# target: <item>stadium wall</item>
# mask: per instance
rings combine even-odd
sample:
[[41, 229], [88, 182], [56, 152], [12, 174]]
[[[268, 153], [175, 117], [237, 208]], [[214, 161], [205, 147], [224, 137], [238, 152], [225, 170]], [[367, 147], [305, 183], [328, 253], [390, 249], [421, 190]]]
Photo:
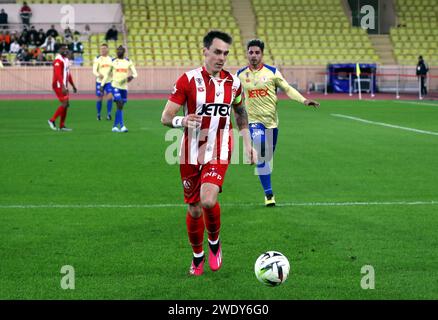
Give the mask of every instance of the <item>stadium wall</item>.
[[[69, 19], [70, 28], [81, 31], [86, 23], [94, 26], [102, 25], [101, 29], [92, 28], [92, 32], [106, 32], [110, 24], [115, 24], [122, 23], [123, 12], [120, 4], [105, 4], [105, 10], [102, 10], [102, 4], [31, 4], [31, 8], [33, 12], [31, 20], [31, 25], [37, 25], [37, 29], [42, 28], [46, 30], [50, 25], [54, 24], [58, 31], [63, 30], [60, 23], [66, 23]], [[14, 24], [21, 24], [19, 13], [22, 4], [2, 4], [1, 6], [8, 15], [8, 22], [14, 30]], [[79, 25], [76, 29], [72, 24]]]
[[[46, 93], [51, 92], [52, 72], [52, 67], [22, 67], [6, 67], [0, 70], [0, 94], [23, 93]], [[184, 67], [137, 67], [138, 74], [138, 78], [129, 84], [129, 92], [152, 93], [165, 93], [171, 91], [176, 80], [179, 76], [190, 68]], [[306, 92], [311, 84], [317, 84], [320, 90], [322, 89], [325, 81], [325, 67], [317, 67], [294, 66], [292, 67], [282, 67], [280, 69], [287, 81], [302, 92]], [[405, 67], [391, 67], [379, 68], [377, 72], [378, 87], [384, 87], [390, 89], [396, 86], [397, 77], [399, 80], [399, 86], [402, 91], [410, 91], [415, 92], [417, 89], [415, 73], [415, 66]], [[82, 93], [92, 93], [95, 89], [95, 79], [92, 74], [92, 67], [72, 67], [72, 75], [78, 89]], [[438, 91], [438, 67], [431, 67], [429, 89], [431, 91]], [[228, 70], [235, 73], [239, 68], [231, 66]], [[397, 74], [401, 75], [399, 78]]]

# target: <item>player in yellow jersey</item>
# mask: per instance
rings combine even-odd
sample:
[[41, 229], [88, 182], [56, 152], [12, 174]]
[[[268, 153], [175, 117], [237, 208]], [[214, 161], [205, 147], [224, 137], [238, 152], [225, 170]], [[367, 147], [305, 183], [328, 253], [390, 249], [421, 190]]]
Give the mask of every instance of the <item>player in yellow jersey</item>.
[[[102, 86], [106, 82], [108, 77], [112, 76], [112, 94], [117, 107], [114, 124], [112, 130], [114, 132], [128, 132], [128, 130], [124, 124], [123, 117], [123, 107], [126, 102], [127, 104], [128, 87], [128, 83], [137, 77], [137, 72], [133, 63], [130, 59], [124, 57], [125, 55], [125, 49], [122, 45], [117, 48], [117, 58], [113, 60], [109, 71], [101, 82]], [[103, 92], [103, 87], [101, 86], [101, 92]], [[130, 71], [132, 75], [128, 75]]]
[[[101, 82], [105, 76], [108, 72], [113, 60], [109, 55], [108, 45], [105, 43], [100, 46], [100, 55], [95, 58], [93, 64], [93, 73], [96, 77], [96, 93], [97, 99], [96, 103], [97, 115], [97, 120], [101, 120], [101, 115], [102, 103], [104, 95], [101, 92]], [[107, 115], [106, 119], [111, 121], [112, 101], [111, 94], [112, 90], [111, 83], [111, 77], [109, 77], [103, 87], [105, 95], [105, 99], [107, 100]]]
[[307, 106], [319, 107], [319, 103], [304, 97], [295, 89], [289, 85], [277, 68], [264, 64], [263, 60], [264, 42], [258, 39], [255, 39], [248, 42], [247, 47], [247, 57], [249, 65], [239, 70], [237, 74], [243, 86], [246, 104], [246, 109], [248, 114], [251, 137], [259, 155], [259, 162], [257, 165], [257, 172], [261, 183], [265, 193], [265, 206], [275, 206], [275, 199], [271, 184], [271, 167], [269, 163], [273, 156], [277, 142], [278, 132], [277, 93], [278, 88], [282, 89], [291, 99], [299, 102]]

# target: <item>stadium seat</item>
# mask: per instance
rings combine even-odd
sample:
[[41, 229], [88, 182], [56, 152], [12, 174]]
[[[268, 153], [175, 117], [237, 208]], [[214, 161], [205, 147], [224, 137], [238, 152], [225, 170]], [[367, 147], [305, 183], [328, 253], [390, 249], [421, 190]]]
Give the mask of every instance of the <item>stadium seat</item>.
[[[230, 33], [234, 39], [234, 48], [238, 56], [244, 56], [244, 47], [241, 41], [240, 32], [236, 20], [232, 15], [231, 0], [224, 0], [150, 0], [122, 0], [128, 32], [128, 48], [135, 44], [136, 48], [144, 48], [146, 52], [152, 47], [151, 55], [146, 63], [151, 66], [151, 60], [154, 65], [175, 66], [179, 64], [198, 64], [200, 60], [200, 53], [202, 38], [207, 31], [214, 28], [220, 28]], [[212, 23], [212, 17], [218, 9], [223, 12], [231, 14], [224, 15], [222, 20]], [[188, 5], [197, 7], [197, 10], [188, 10]], [[141, 32], [145, 32], [146, 36], [142, 36]], [[138, 15], [143, 17], [137, 19]]]
[[[316, 64], [323, 65], [331, 62], [334, 54], [339, 62], [351, 62], [351, 57], [345, 54], [352, 51], [344, 48], [363, 48], [360, 55], [363, 62], [375, 62], [376, 55], [369, 39], [362, 29], [351, 26], [344, 12], [340, 1], [334, 0], [323, 1], [315, 0], [252, 0], [253, 5], [257, 19], [257, 36], [267, 42], [267, 49], [264, 56], [270, 59], [276, 64], [285, 63], [297, 64], [302, 63], [312, 65]], [[291, 6], [295, 10], [290, 10]]]
[[436, 5], [438, 4], [435, 0], [415, 0], [411, 1], [403, 0], [396, 0], [396, 9], [399, 22], [398, 26], [391, 28], [390, 33], [390, 38], [393, 44], [396, 59], [398, 64], [416, 65], [419, 55], [423, 55], [424, 59], [429, 63], [436, 63], [438, 59], [437, 57], [438, 29]]

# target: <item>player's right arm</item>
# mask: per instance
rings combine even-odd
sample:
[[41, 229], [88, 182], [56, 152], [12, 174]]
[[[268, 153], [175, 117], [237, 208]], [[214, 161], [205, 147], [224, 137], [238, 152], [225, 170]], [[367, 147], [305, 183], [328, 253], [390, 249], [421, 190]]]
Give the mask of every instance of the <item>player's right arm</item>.
[[202, 117], [198, 115], [194, 114], [189, 114], [183, 117], [177, 115], [181, 108], [187, 101], [187, 90], [189, 86], [188, 79], [185, 74], [177, 80], [172, 93], [167, 102], [162, 114], [161, 119], [161, 123], [166, 126], [173, 127], [181, 127], [194, 128], [198, 127], [201, 122]]
[[201, 122], [202, 117], [198, 115], [194, 114], [189, 114], [183, 117], [177, 115], [182, 106], [170, 100], [168, 100], [162, 114], [161, 121], [162, 124], [169, 127], [181, 127], [194, 128], [198, 127]]
[[104, 75], [100, 74], [98, 70], [99, 66], [99, 62], [98, 58], [95, 58], [93, 64], [93, 73], [96, 77], [97, 78], [100, 80], [102, 80], [103, 76]]

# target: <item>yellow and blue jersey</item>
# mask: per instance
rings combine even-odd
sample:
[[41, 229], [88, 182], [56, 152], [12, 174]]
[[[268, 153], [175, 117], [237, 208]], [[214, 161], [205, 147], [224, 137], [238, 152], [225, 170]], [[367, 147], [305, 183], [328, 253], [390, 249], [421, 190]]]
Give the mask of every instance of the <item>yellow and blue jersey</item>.
[[137, 76], [137, 72], [133, 63], [130, 59], [126, 58], [121, 59], [115, 58], [113, 60], [109, 70], [107, 74], [101, 82], [101, 84], [106, 83], [108, 77], [112, 76], [112, 81], [111, 83], [112, 87], [121, 90], [128, 90], [128, 82], [127, 80], [129, 76], [129, 71], [134, 78], [138, 77]]
[[[93, 73], [96, 77], [96, 82], [101, 82], [100, 76], [104, 77], [109, 71], [110, 68], [112, 64], [113, 58], [109, 56], [98, 56], [94, 59], [93, 64]], [[105, 84], [111, 82], [112, 80], [111, 76], [109, 76], [106, 81]]]
[[277, 99], [277, 89], [280, 88], [293, 100], [303, 103], [306, 99], [295, 89], [289, 85], [277, 68], [264, 64], [258, 70], [253, 70], [248, 66], [241, 69], [236, 73], [242, 84], [244, 91], [246, 108], [248, 115], [249, 123], [259, 123], [263, 124], [265, 128], [269, 129], [278, 127]]

